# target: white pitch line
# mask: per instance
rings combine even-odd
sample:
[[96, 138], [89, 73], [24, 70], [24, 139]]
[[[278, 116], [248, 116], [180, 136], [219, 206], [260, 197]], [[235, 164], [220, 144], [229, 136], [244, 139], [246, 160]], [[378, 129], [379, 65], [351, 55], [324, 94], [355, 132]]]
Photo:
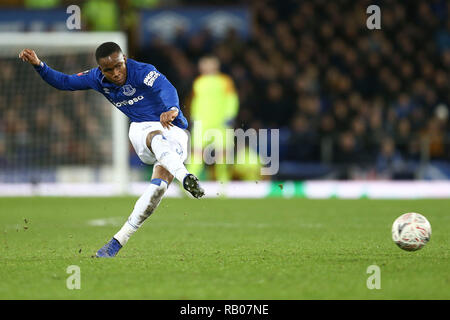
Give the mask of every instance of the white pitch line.
[[[279, 223], [275, 224], [261, 223], [250, 223], [228, 222], [204, 222], [200, 221], [182, 222], [180, 221], [179, 223], [186, 227], [209, 227], [232, 228], [255, 228], [259, 229], [268, 228], [274, 228], [285, 227], [285, 225]], [[106, 218], [95, 219], [87, 221], [87, 225], [95, 227], [112, 226], [117, 227], [122, 225], [126, 220], [126, 218], [118, 217], [112, 217]], [[310, 229], [321, 228], [324, 226], [321, 224], [310, 224], [306, 223], [304, 224], [299, 224], [295, 225], [289, 224], [289, 227], [296, 227], [300, 229], [303, 228]], [[160, 225], [173, 225], [178, 223], [176, 222], [171, 222], [155, 221], [151, 224]]]
[[87, 221], [87, 224], [90, 226], [98, 227], [109, 226], [119, 226], [125, 222], [126, 218], [118, 217], [109, 217], [111, 218], [96, 219]]

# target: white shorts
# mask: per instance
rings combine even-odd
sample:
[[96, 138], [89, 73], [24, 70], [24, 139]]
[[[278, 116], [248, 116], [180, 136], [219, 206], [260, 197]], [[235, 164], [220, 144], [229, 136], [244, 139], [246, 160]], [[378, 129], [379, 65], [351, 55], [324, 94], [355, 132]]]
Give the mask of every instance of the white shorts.
[[149, 133], [157, 130], [161, 131], [166, 139], [174, 143], [174, 151], [179, 155], [183, 162], [186, 160], [188, 154], [187, 150], [188, 140], [188, 135], [184, 130], [176, 126], [166, 129], [163, 127], [159, 121], [152, 121], [150, 122], [131, 122], [129, 129], [129, 138], [133, 146], [136, 153], [141, 160], [143, 162], [147, 164], [161, 165], [157, 160], [154, 155], [149, 149], [146, 144], [146, 139]]

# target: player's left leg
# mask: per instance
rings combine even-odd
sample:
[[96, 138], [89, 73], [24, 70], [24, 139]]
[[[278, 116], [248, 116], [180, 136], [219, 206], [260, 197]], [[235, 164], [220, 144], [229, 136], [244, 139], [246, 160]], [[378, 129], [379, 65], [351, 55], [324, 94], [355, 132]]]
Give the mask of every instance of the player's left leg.
[[137, 201], [131, 214], [128, 219], [122, 227], [107, 244], [100, 249], [97, 253], [96, 257], [114, 257], [118, 252], [128, 241], [133, 234], [142, 226], [144, 222], [155, 210], [159, 204], [165, 193], [169, 184], [173, 181], [173, 177], [166, 169], [158, 165], [154, 167], [151, 183], [145, 191]]
[[154, 155], [158, 161], [168, 171], [178, 180], [182, 183], [183, 187], [195, 198], [200, 198], [205, 195], [203, 188], [200, 186], [198, 178], [189, 172], [184, 165], [184, 161], [186, 158], [185, 153], [187, 152], [180, 142], [181, 138], [180, 135], [183, 134], [187, 138], [186, 134], [180, 129], [176, 127], [173, 127], [171, 132], [166, 132], [164, 133], [160, 130], [156, 130], [149, 133], [146, 140], [147, 147]]

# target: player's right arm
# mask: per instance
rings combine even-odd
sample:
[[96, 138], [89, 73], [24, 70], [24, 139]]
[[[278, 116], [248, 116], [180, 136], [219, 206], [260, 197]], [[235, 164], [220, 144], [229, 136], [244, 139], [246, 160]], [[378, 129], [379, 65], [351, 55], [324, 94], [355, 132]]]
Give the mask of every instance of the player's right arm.
[[43, 79], [45, 81], [49, 84], [58, 89], [63, 90], [84, 90], [92, 88], [91, 82], [89, 78], [82, 73], [75, 75], [68, 75], [54, 70], [40, 60], [34, 51], [30, 49], [25, 49], [20, 52], [19, 57], [20, 59], [33, 65], [35, 69]]

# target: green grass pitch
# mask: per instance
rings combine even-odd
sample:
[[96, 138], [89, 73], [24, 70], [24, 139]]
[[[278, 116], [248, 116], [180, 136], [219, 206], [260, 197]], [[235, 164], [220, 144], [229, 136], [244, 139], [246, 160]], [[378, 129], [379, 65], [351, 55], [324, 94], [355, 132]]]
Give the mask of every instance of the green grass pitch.
[[[157, 211], [150, 217], [114, 259], [100, 259], [92, 257], [99, 248], [117, 232], [128, 216], [137, 198], [133, 197], [105, 198], [0, 198], [0, 266], [1, 270], [0, 299], [199, 299], [276, 299], [450, 299], [450, 200], [352, 200], [260, 199], [256, 200], [232, 199], [164, 199]], [[405, 212], [419, 212], [429, 219], [433, 229], [431, 240], [424, 249], [415, 252], [402, 251], [392, 242], [390, 231], [394, 219]], [[80, 268], [80, 289], [69, 290], [65, 284], [69, 275], [67, 268], [73, 264]], [[372, 265], [380, 266], [381, 288], [369, 290], [366, 282], [373, 273], [367, 273], [367, 268]]]

